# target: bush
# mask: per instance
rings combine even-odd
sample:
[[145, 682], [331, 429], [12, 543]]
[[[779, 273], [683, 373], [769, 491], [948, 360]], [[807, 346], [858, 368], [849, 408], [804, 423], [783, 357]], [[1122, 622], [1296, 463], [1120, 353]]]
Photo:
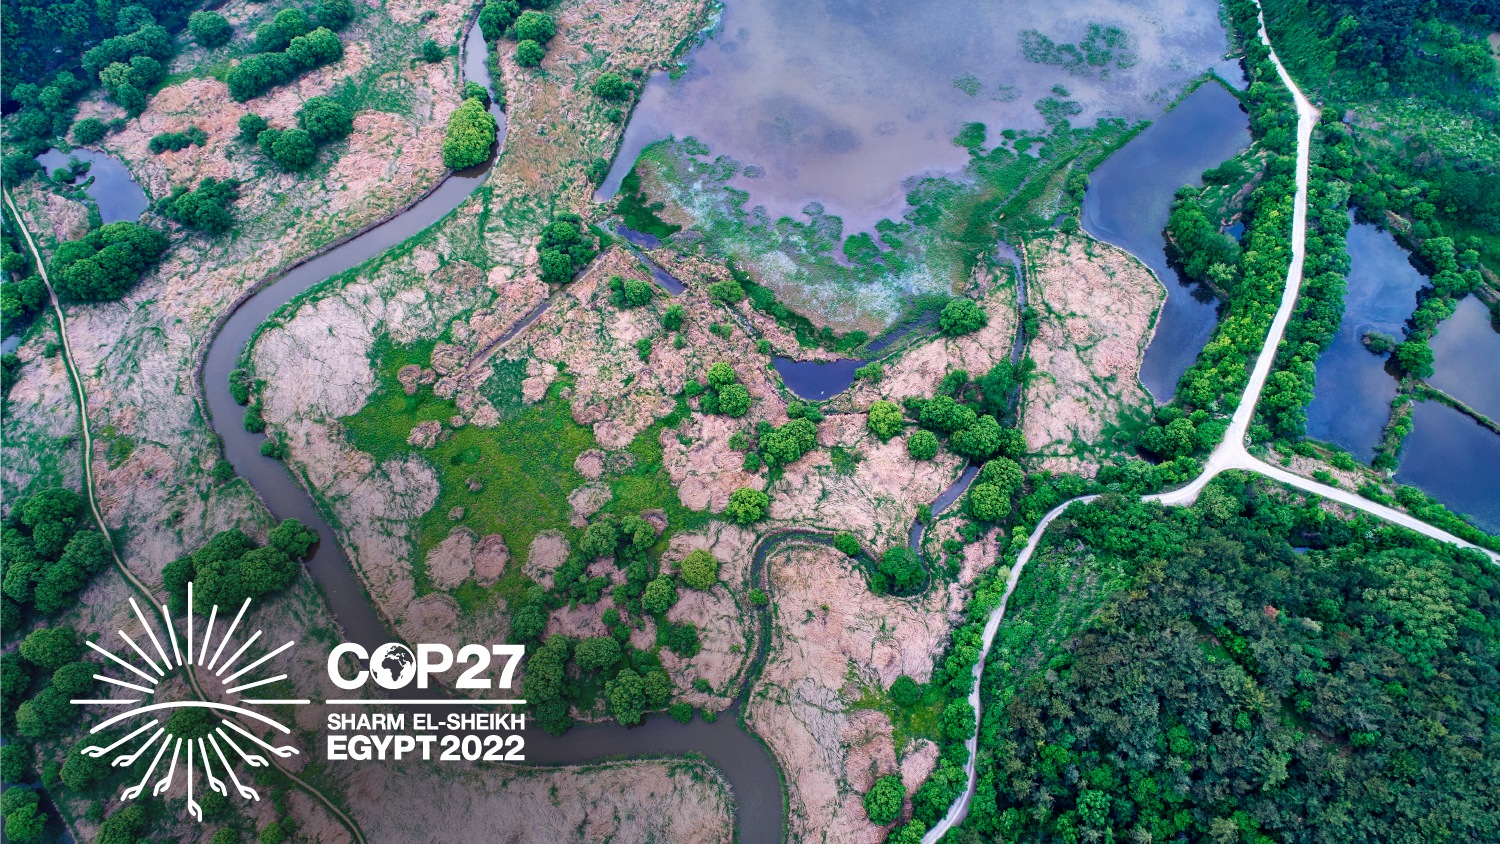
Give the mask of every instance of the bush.
[[935, 457], [938, 451], [939, 443], [935, 434], [931, 431], [925, 429], [916, 431], [908, 437], [907, 442], [908, 453], [913, 459], [922, 460], [929, 460]]
[[695, 549], [683, 561], [680, 566], [681, 574], [684, 581], [688, 586], [701, 591], [709, 590], [718, 583], [719, 575], [719, 561], [708, 551], [701, 549]]
[[654, 289], [651, 283], [641, 279], [632, 277], [623, 280], [621, 287], [625, 307], [638, 307], [649, 304], [654, 295]]
[[890, 697], [898, 706], [910, 707], [916, 704], [922, 698], [922, 688], [912, 677], [902, 674], [892, 684], [890, 688]]
[[670, 577], [661, 575], [648, 583], [642, 595], [642, 608], [648, 615], [659, 616], [667, 612], [677, 599], [677, 593]]
[[891, 774], [879, 778], [864, 798], [864, 806], [870, 820], [877, 825], [885, 826], [895, 822], [900, 816], [906, 789], [899, 774]]
[[749, 591], [748, 597], [752, 605], [756, 607], [765, 607], [770, 603], [769, 596], [762, 590], [757, 588]]
[[949, 336], [957, 336], [970, 333], [987, 325], [987, 316], [976, 303], [968, 299], [954, 299], [944, 306], [939, 316], [939, 326], [942, 333]]
[[51, 266], [51, 277], [57, 293], [65, 300], [82, 302], [115, 300], [124, 295], [146, 269], [157, 261], [169, 245], [166, 236], [155, 229], [128, 222], [107, 224], [80, 239], [60, 244], [54, 254]]
[[72, 128], [75, 142], [80, 145], [92, 145], [101, 140], [107, 134], [107, 127], [103, 122], [95, 118], [86, 118], [76, 122]]
[[316, 160], [317, 151], [311, 135], [304, 129], [290, 129], [279, 133], [272, 145], [271, 156], [278, 165], [288, 171], [300, 171], [309, 168]]
[[707, 377], [710, 387], [717, 388], [738, 382], [738, 378], [730, 364], [722, 361], [714, 363], [708, 370]]
[[213, 49], [229, 42], [233, 34], [233, 28], [222, 15], [211, 11], [196, 11], [189, 16], [189, 29], [195, 41], [206, 49]]
[[181, 133], [172, 132], [159, 134], [151, 138], [148, 144], [149, 151], [153, 154], [159, 154], [168, 150], [177, 151], [192, 145], [204, 146], [207, 141], [207, 135], [203, 130], [190, 126], [187, 130]]
[[1001, 447], [1001, 427], [993, 416], [980, 416], [975, 423], [953, 434], [950, 440], [950, 447], [954, 452], [975, 460], [985, 460], [999, 452]]
[[305, 11], [293, 8], [280, 10], [273, 18], [273, 24], [285, 39], [289, 40], [307, 34], [311, 29], [311, 22]]
[[743, 300], [746, 295], [744, 287], [734, 280], [727, 280], [718, 282], [710, 286], [709, 291], [711, 298], [727, 305], [733, 305]]
[[352, 131], [352, 113], [347, 106], [327, 96], [315, 96], [308, 99], [298, 111], [296, 116], [299, 125], [315, 143], [320, 144], [345, 139]]
[[882, 400], [873, 402], [867, 414], [867, 429], [883, 442], [888, 441], [902, 430], [904, 423], [904, 417], [900, 408], [894, 403]]
[[631, 89], [618, 73], [609, 72], [599, 75], [592, 87], [593, 93], [603, 99], [612, 101], [625, 99], [630, 95]]
[[540, 45], [544, 45], [554, 37], [556, 30], [555, 23], [552, 18], [544, 13], [532, 10], [528, 10], [520, 14], [516, 21], [515, 26], [517, 38], [521, 41], [532, 41]]
[[316, 16], [318, 24], [331, 30], [339, 30], [354, 18], [354, 8], [351, 0], [324, 0], [319, 5]]
[[422, 59], [429, 63], [438, 63], [444, 60], [445, 54], [442, 48], [432, 39], [428, 39], [421, 44], [420, 53]]
[[545, 57], [546, 51], [538, 42], [531, 40], [523, 40], [518, 43], [515, 54], [515, 58], [518, 64], [523, 67], [538, 67]]
[[304, 70], [309, 69], [342, 59], [343, 47], [341, 40], [327, 28], [320, 27], [312, 32], [292, 39], [286, 50], [286, 55]]
[[832, 542], [833, 547], [848, 556], [853, 557], [859, 556], [862, 551], [860, 544], [856, 537], [848, 533], [841, 532], [835, 536]]
[[743, 525], [750, 524], [764, 518], [769, 505], [769, 497], [765, 492], [746, 487], [742, 487], [732, 493], [726, 509], [726, 514], [737, 523]]
[[739, 384], [727, 384], [718, 390], [719, 410], [724, 415], [736, 418], [741, 417], [748, 411], [751, 405], [751, 397], [746, 388]]
[[228, 209], [229, 204], [238, 198], [239, 181], [232, 179], [220, 182], [212, 178], [205, 178], [194, 192], [183, 186], [177, 186], [171, 195], [160, 200], [155, 207], [157, 212], [188, 227], [214, 233], [225, 233], [233, 227], [233, 219]]
[[39, 809], [39, 792], [33, 789], [20, 786], [14, 786], [5, 791], [0, 806], [3, 811], [5, 835], [8, 840], [16, 842], [23, 842], [36, 840], [42, 836], [47, 818]]
[[453, 169], [462, 169], [485, 163], [496, 138], [497, 124], [493, 116], [489, 114], [480, 99], [467, 99], [450, 117], [443, 147], [444, 164]]
[[550, 284], [564, 284], [571, 280], [575, 274], [596, 255], [593, 236], [584, 231], [581, 220], [577, 215], [565, 213], [557, 215], [553, 223], [544, 230], [538, 246], [542, 280]]
[[680, 702], [671, 705], [668, 710], [669, 716], [683, 724], [689, 724], [693, 715], [693, 709], [690, 703]]
[[586, 671], [596, 671], [611, 667], [618, 661], [621, 655], [619, 644], [613, 637], [604, 636], [582, 640], [575, 649], [574, 658], [580, 668]]

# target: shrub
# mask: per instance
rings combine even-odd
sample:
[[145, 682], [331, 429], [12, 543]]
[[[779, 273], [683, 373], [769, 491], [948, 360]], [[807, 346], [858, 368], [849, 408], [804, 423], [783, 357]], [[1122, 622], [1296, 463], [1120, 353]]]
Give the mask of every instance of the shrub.
[[745, 525], [758, 521], [765, 517], [769, 504], [769, 497], [765, 492], [747, 487], [741, 487], [732, 493], [726, 509], [726, 514], [738, 524]]
[[309, 69], [339, 60], [343, 54], [343, 45], [339, 38], [327, 28], [321, 27], [309, 33], [293, 38], [286, 49], [286, 55], [303, 69]]
[[128, 222], [107, 224], [80, 239], [60, 244], [54, 254], [51, 266], [51, 277], [57, 293], [67, 301], [112, 301], [124, 295], [146, 269], [158, 260], [168, 245], [167, 237], [155, 229]]
[[987, 325], [987, 315], [970, 299], [954, 299], [944, 306], [939, 316], [939, 326], [942, 333], [951, 336], [957, 336], [970, 333]]
[[574, 658], [579, 667], [587, 671], [596, 671], [611, 667], [618, 661], [621, 655], [619, 644], [613, 637], [604, 636], [582, 640], [575, 649]]
[[533, 40], [523, 40], [518, 43], [515, 53], [515, 58], [518, 64], [523, 67], [534, 67], [539, 66], [546, 54], [545, 48]]
[[605, 100], [621, 100], [629, 96], [630, 88], [618, 73], [608, 72], [599, 76], [595, 81], [592, 87], [594, 94]]
[[279, 11], [273, 19], [273, 24], [282, 35], [288, 40], [307, 34], [311, 29], [311, 22], [306, 12], [299, 9], [291, 8]]
[[242, 102], [264, 94], [272, 88], [293, 78], [297, 71], [296, 62], [282, 53], [274, 51], [248, 57], [228, 72], [226, 79], [230, 94], [234, 100]]
[[896, 821], [900, 816], [906, 789], [899, 774], [891, 774], [879, 778], [864, 798], [864, 806], [870, 820], [877, 825], [888, 825]]
[[632, 725], [640, 721], [645, 708], [646, 698], [645, 684], [641, 676], [631, 669], [624, 669], [612, 680], [606, 683], [605, 695], [611, 714], [623, 725]]
[[583, 230], [581, 220], [577, 215], [564, 213], [557, 215], [553, 223], [544, 230], [538, 246], [542, 280], [550, 284], [563, 284], [571, 280], [574, 274], [596, 256], [593, 236]]
[[936, 435], [931, 431], [925, 429], [916, 431], [908, 437], [907, 442], [908, 453], [913, 459], [922, 460], [929, 460], [935, 457], [938, 451], [939, 445]]
[[627, 307], [637, 307], [649, 304], [654, 295], [654, 289], [651, 283], [641, 279], [632, 277], [622, 280], [622, 290], [624, 302]]
[[515, 27], [518, 40], [535, 42], [539, 45], [544, 45], [554, 37], [556, 30], [556, 25], [552, 18], [544, 13], [532, 10], [528, 10], [520, 14], [516, 20]]
[[8, 840], [16, 842], [25, 842], [39, 839], [44, 832], [46, 817], [39, 809], [39, 792], [33, 789], [20, 786], [14, 786], [4, 792], [3, 799], [3, 812], [5, 833]]
[[769, 603], [769, 596], [762, 590], [757, 588], [749, 591], [748, 597], [752, 605], [756, 607], [766, 607]]
[[743, 300], [746, 295], [744, 288], [737, 282], [733, 280], [718, 281], [709, 287], [710, 298], [728, 305], [733, 305]]
[[353, 130], [352, 122], [353, 115], [347, 106], [327, 96], [315, 96], [308, 99], [298, 111], [296, 115], [299, 126], [308, 133], [313, 142], [320, 144], [345, 139]]
[[201, 46], [207, 49], [212, 49], [228, 43], [233, 34], [233, 28], [222, 15], [211, 11], [196, 11], [189, 16], [189, 29], [195, 41]]
[[177, 186], [171, 195], [160, 200], [155, 207], [157, 212], [188, 227], [214, 233], [222, 233], [232, 229], [233, 219], [227, 206], [237, 198], [239, 181], [232, 179], [220, 182], [212, 178], [205, 178], [194, 192], [183, 186]]
[[904, 419], [901, 409], [894, 403], [882, 400], [873, 402], [868, 412], [867, 419], [867, 428], [878, 438], [882, 441], [888, 441], [902, 430], [904, 423]]
[[719, 568], [719, 561], [708, 551], [701, 549], [696, 549], [683, 560], [680, 567], [682, 577], [689, 587], [702, 591], [710, 590], [718, 582]]
[[663, 615], [677, 601], [677, 593], [670, 577], [662, 575], [649, 582], [642, 595], [642, 607], [646, 613], [655, 616]]
[[422, 59], [429, 63], [439, 63], [445, 58], [445, 54], [442, 48], [432, 39], [428, 39], [421, 44], [420, 53]]
[[255, 35], [255, 49], [261, 53], [277, 53], [285, 50], [290, 41], [290, 37], [286, 36], [273, 22], [267, 21], [258, 26]]
[[953, 434], [950, 440], [950, 447], [956, 453], [977, 460], [984, 460], [996, 454], [1001, 449], [1001, 427], [993, 416], [980, 416], [975, 423]]
[[910, 707], [917, 703], [922, 697], [922, 690], [920, 685], [910, 676], [904, 674], [899, 676], [892, 684], [890, 688], [890, 696], [893, 702], [902, 707]]
[[816, 444], [816, 424], [806, 418], [792, 419], [782, 426], [763, 433], [760, 437], [759, 449], [764, 461], [773, 466], [790, 464], [811, 450]]
[[68, 627], [52, 627], [33, 630], [19, 645], [19, 651], [25, 659], [40, 668], [51, 671], [78, 659], [82, 651], [76, 631]]
[[80, 145], [92, 145], [101, 140], [107, 134], [107, 127], [103, 122], [95, 118], [86, 118], [76, 122], [72, 128], [75, 142]]
[[693, 709], [690, 703], [680, 702], [670, 706], [668, 710], [669, 716], [683, 724], [689, 724], [693, 715]]
[[727, 385], [736, 383], [738, 379], [730, 363], [720, 361], [713, 364], [709, 369], [707, 375], [709, 386], [717, 389]]
[[496, 138], [497, 123], [484, 107], [480, 99], [467, 99], [450, 116], [443, 148], [444, 164], [453, 169], [463, 169], [484, 163]]
[[487, 110], [491, 104], [491, 99], [489, 91], [486, 87], [475, 82], [466, 82], [463, 91], [463, 99], [476, 99], [480, 100]]
[[663, 327], [669, 331], [676, 331], [680, 330], [685, 315], [685, 311], [682, 305], [674, 304], [669, 307], [663, 315], [662, 320]]

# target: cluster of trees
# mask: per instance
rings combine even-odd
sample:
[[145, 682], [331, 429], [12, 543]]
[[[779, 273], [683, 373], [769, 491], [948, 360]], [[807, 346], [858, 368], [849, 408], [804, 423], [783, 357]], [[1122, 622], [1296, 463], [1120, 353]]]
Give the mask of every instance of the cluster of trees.
[[692, 379], [685, 386], [685, 393], [690, 397], [699, 397], [701, 411], [706, 414], [721, 414], [736, 418], [744, 416], [749, 410], [752, 402], [749, 392], [739, 381], [737, 374], [729, 363], [721, 361], [711, 365], [706, 376], [707, 386]]
[[[1111, 832], [1122, 839], [1281, 840], [1427, 839], [1438, 823], [1455, 839], [1484, 840], [1500, 825], [1500, 807], [1489, 784], [1489, 692], [1500, 657], [1500, 579], [1483, 555], [1437, 544], [1363, 516], [1345, 521], [1241, 476], [1216, 481], [1192, 509], [1165, 508], [1112, 496], [1073, 510], [1054, 525], [1016, 594], [983, 678], [978, 787], [962, 835], [1009, 840], [1080, 840]], [[1037, 635], [1047, 620], [1028, 607], [1057, 604], [1047, 566], [1060, 571], [1087, 567], [1095, 580], [1120, 571], [1121, 581], [1076, 608], [1077, 626]], [[916, 818], [930, 823], [948, 804], [927, 799], [937, 774], [913, 799]], [[1444, 712], [1442, 734], [1429, 730], [1432, 712]], [[1470, 734], [1478, 745], [1445, 737]]]
[[21, 241], [7, 210], [5, 216], [3, 235], [0, 235], [0, 269], [4, 269], [5, 277], [0, 283], [0, 334], [9, 335], [15, 333], [48, 303], [46, 287], [39, 276], [34, 273], [29, 251]]
[[[1009, 417], [1016, 388], [1029, 372], [1029, 368], [1012, 367], [1008, 362], [1002, 362], [973, 382], [965, 370], [955, 370], [946, 375], [933, 399], [927, 400], [911, 397], [903, 400], [905, 415], [923, 429], [908, 436], [908, 452], [914, 459], [930, 459], [936, 455], [940, 437], [946, 437], [950, 451], [979, 462], [1001, 454], [1015, 458], [1026, 451], [1024, 437], [1019, 430], [1003, 426], [998, 417]], [[905, 420], [893, 402], [874, 402], [867, 416], [867, 427], [879, 439], [888, 440], [904, 428]]]
[[306, 100], [296, 114], [298, 124], [297, 128], [283, 129], [272, 128], [265, 118], [252, 112], [242, 116], [238, 123], [241, 139], [252, 142], [281, 168], [295, 172], [308, 169], [315, 163], [320, 146], [346, 139], [353, 129], [353, 112], [342, 102], [329, 96], [319, 95]]
[[50, 274], [56, 293], [65, 300], [85, 302], [116, 300], [125, 294], [147, 268], [156, 263], [168, 247], [166, 234], [149, 227], [129, 222], [117, 222], [102, 227], [77, 240], [64, 242], [58, 246], [51, 263]]
[[[648, 281], [634, 277], [626, 278], [612, 275], [608, 282], [611, 304], [618, 308], [635, 308], [649, 304], [655, 294], [654, 286]], [[684, 312], [680, 306], [672, 306], [676, 310], [663, 317], [664, 326], [669, 330], [679, 330]]]
[[881, 593], [910, 594], [918, 590], [923, 584], [926, 578], [926, 573], [916, 553], [904, 544], [888, 548], [876, 564], [871, 584], [874, 591]]
[[87, 505], [82, 497], [66, 489], [52, 487], [15, 502], [0, 535], [0, 545], [5, 559], [3, 581], [3, 626], [6, 631], [19, 629], [26, 607], [41, 615], [51, 615], [73, 604], [76, 594], [92, 576], [108, 566], [112, 558], [108, 540], [98, 531], [82, 528]]
[[462, 169], [483, 164], [488, 158], [490, 151], [496, 140], [498, 124], [494, 117], [489, 113], [483, 97], [467, 96], [463, 103], [450, 115], [443, 147], [444, 164], [453, 169]]
[[352, 7], [347, 2], [323, 3], [319, 10], [316, 27], [305, 11], [298, 9], [285, 9], [277, 13], [273, 19], [260, 25], [255, 32], [255, 45], [259, 53], [248, 57], [229, 71], [226, 80], [231, 96], [241, 102], [260, 96], [275, 87], [290, 81], [305, 71], [340, 60], [343, 55], [343, 43], [333, 31], [342, 27], [352, 16]]
[[[32, 159], [52, 146], [52, 139], [66, 134], [76, 112], [71, 104], [90, 86], [69, 72], [60, 70], [45, 87], [26, 81], [8, 89], [6, 100], [20, 104], [16, 113], [8, 118], [7, 135], [7, 153], [4, 157], [3, 177], [7, 184], [13, 184], [41, 167]], [[16, 54], [9, 52], [12, 62]]]
[[143, 6], [131, 6], [121, 10], [117, 26], [118, 35], [85, 52], [82, 58], [82, 66], [130, 116], [136, 116], [144, 110], [148, 100], [145, 92], [165, 78], [165, 63], [172, 54], [171, 36]]
[[987, 325], [988, 319], [986, 314], [973, 300], [961, 298], [952, 300], [944, 306], [939, 315], [939, 328], [942, 333], [949, 336], [958, 336], [974, 332]]
[[[1208, 281], [1225, 294], [1232, 293], [1237, 279], [1240, 250], [1238, 242], [1220, 230], [1218, 223], [1210, 217], [1196, 200], [1199, 192], [1190, 186], [1185, 186], [1177, 191], [1167, 227], [1169, 256], [1178, 264], [1184, 276], [1197, 281]], [[1204, 173], [1205, 182], [1209, 174], [1218, 171], [1212, 170]]]
[[215, 234], [227, 232], [233, 227], [233, 218], [228, 207], [238, 196], [239, 180], [226, 178], [222, 183], [210, 177], [203, 179], [195, 191], [183, 185], [175, 187], [171, 195], [158, 201], [155, 207], [156, 212], [185, 226]]
[[[515, 57], [519, 65], [526, 67], [536, 67], [546, 55], [546, 44], [556, 35], [556, 23], [551, 17], [537, 9], [548, 4], [543, 0], [528, 0], [519, 4], [513, 0], [491, 0], [482, 8], [478, 21], [484, 38], [491, 43], [504, 39], [517, 40]], [[521, 10], [526, 7], [532, 7], [525, 11]]]
[[598, 254], [595, 237], [584, 228], [580, 216], [570, 213], [559, 213], [554, 218], [554, 222], [543, 231], [539, 244], [539, 263], [542, 280], [549, 284], [562, 284], [569, 281], [589, 262]]
[[233, 28], [223, 16], [213, 11], [200, 10], [192, 13], [188, 22], [189, 30], [197, 44], [206, 49], [213, 49], [228, 43], [233, 36]]
[[1017, 498], [1023, 490], [1025, 474], [1020, 465], [1010, 458], [998, 456], [986, 462], [970, 487], [965, 500], [965, 510], [975, 521], [989, 523], [1004, 521], [1010, 517]]
[[219, 532], [203, 547], [168, 564], [163, 571], [163, 580], [171, 598], [171, 605], [175, 613], [186, 611], [187, 583], [194, 583], [194, 610], [206, 616], [215, 604], [223, 611], [237, 608], [247, 598], [259, 598], [284, 588], [295, 578], [299, 562], [306, 559], [318, 540], [317, 534], [293, 518], [284, 520], [269, 532], [266, 545], [260, 548], [240, 530], [233, 528]]
[[206, 146], [208, 139], [207, 133], [194, 126], [190, 126], [183, 132], [170, 132], [162, 133], [152, 137], [148, 144], [149, 151], [153, 154], [159, 154], [168, 150], [177, 151], [186, 148], [191, 145]]

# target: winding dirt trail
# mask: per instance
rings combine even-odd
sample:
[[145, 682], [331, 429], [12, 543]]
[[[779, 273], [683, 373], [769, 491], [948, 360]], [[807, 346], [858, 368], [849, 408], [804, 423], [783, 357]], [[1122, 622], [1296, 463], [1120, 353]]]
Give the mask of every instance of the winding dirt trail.
[[[1376, 516], [1445, 543], [1480, 550], [1500, 564], [1500, 555], [1477, 546], [1395, 509], [1372, 502], [1352, 492], [1316, 482], [1271, 465], [1251, 455], [1245, 448], [1246, 433], [1300, 291], [1305, 252], [1311, 136], [1321, 113], [1305, 96], [1278, 58], [1270, 41], [1261, 9], [1259, 36], [1268, 49], [1283, 83], [1293, 96], [1298, 111], [1296, 182], [1292, 236], [1292, 255], [1281, 301], [1240, 402], [1222, 442], [1210, 454], [1203, 472], [1189, 485], [1173, 491], [1146, 496], [1142, 499], [1180, 507], [1192, 504], [1208, 483], [1225, 470], [1247, 470]], [[1010, 573], [1002, 600], [990, 615], [983, 632], [981, 652], [973, 671], [975, 682], [968, 699], [976, 713], [976, 733], [965, 742], [971, 759], [966, 765], [967, 785], [963, 796], [952, 805], [945, 817], [922, 837], [922, 844], [934, 844], [964, 820], [977, 785], [976, 754], [980, 708], [979, 680], [1010, 597], [1048, 526], [1074, 503], [1087, 503], [1097, 498], [1096, 494], [1069, 500], [1046, 514], [1031, 534]]]

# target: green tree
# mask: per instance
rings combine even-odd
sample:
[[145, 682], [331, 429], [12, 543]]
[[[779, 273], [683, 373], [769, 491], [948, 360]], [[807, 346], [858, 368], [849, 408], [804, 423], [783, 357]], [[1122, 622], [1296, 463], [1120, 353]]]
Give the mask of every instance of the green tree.
[[901, 545], [887, 549], [877, 567], [877, 571], [885, 580], [887, 590], [893, 592], [908, 592], [920, 585], [924, 576], [923, 570], [914, 553], [908, 547]]
[[749, 409], [751, 405], [751, 397], [746, 388], [739, 384], [729, 384], [719, 388], [718, 395], [720, 412], [724, 415], [737, 418], [743, 416]]
[[714, 364], [708, 369], [707, 377], [710, 387], [720, 388], [726, 385], [735, 383], [739, 380], [730, 363], [720, 361]]
[[261, 829], [257, 837], [258, 844], [282, 844], [289, 838], [279, 821], [273, 821]]
[[[303, 69], [310, 69], [342, 59], [343, 47], [341, 40], [330, 30], [323, 26], [311, 32], [292, 39], [286, 49], [286, 57]], [[285, 78], [291, 78], [289, 73]]]
[[60, 297], [70, 301], [112, 301], [124, 295], [146, 269], [155, 263], [166, 250], [168, 243], [166, 236], [155, 229], [127, 222], [107, 224], [77, 240], [64, 242], [57, 247], [50, 267], [53, 284]]
[[9, 841], [22, 842], [37, 840], [43, 833], [46, 819], [39, 807], [39, 796], [36, 790], [20, 786], [13, 786], [5, 791], [0, 801], [3, 805], [4, 829], [6, 837]]
[[263, 117], [250, 111], [239, 118], [238, 125], [241, 140], [256, 143], [261, 133], [270, 128], [267, 120]]
[[533, 41], [540, 45], [545, 45], [555, 35], [556, 25], [552, 18], [543, 12], [528, 10], [521, 13], [516, 20], [515, 27], [518, 40], [523, 41]]
[[[97, 757], [81, 752], [89, 745], [79, 740], [70, 748], [60, 773], [61, 781], [75, 791], [84, 792], [93, 785], [106, 779], [111, 771], [111, 759], [106, 756]], [[91, 746], [103, 747], [109, 743], [95, 739]]]
[[864, 807], [870, 820], [877, 825], [888, 825], [896, 821], [900, 816], [906, 789], [899, 774], [891, 774], [878, 778], [873, 787], [864, 797]]
[[654, 295], [654, 289], [651, 283], [635, 277], [623, 279], [622, 286], [623, 296], [627, 307], [638, 307], [649, 304]]
[[307, 559], [312, 549], [318, 542], [318, 534], [313, 530], [305, 526], [296, 518], [286, 518], [269, 531], [267, 545], [278, 549], [294, 560], [302, 560]]
[[512, 0], [490, 0], [482, 9], [478, 20], [483, 36], [487, 41], [492, 42], [499, 40], [508, 28], [514, 24], [520, 12], [518, 4]]
[[605, 694], [609, 709], [620, 724], [628, 726], [640, 722], [646, 703], [645, 685], [641, 676], [633, 670], [626, 668], [605, 684]]
[[189, 29], [195, 41], [206, 49], [212, 49], [228, 43], [233, 34], [233, 28], [222, 15], [211, 11], [196, 11], [189, 16]]
[[935, 457], [939, 448], [939, 443], [935, 434], [931, 431], [923, 429], [916, 431], [908, 437], [907, 442], [908, 453], [913, 459], [922, 460], [929, 460]]
[[877, 400], [871, 404], [867, 417], [867, 429], [883, 442], [888, 441], [902, 430], [904, 423], [904, 417], [900, 408], [895, 404], [889, 401]]
[[650, 582], [646, 587], [642, 597], [642, 608], [648, 615], [659, 616], [667, 612], [677, 601], [677, 593], [670, 577], [662, 574]]
[[315, 96], [308, 99], [296, 114], [299, 126], [306, 131], [314, 143], [321, 144], [346, 138], [352, 131], [353, 114], [348, 107], [338, 101], [326, 96]]
[[1434, 372], [1434, 354], [1424, 339], [1410, 338], [1395, 346], [1394, 358], [1403, 371], [1414, 377], [1421, 378], [1427, 378], [1432, 376]]
[[743, 286], [733, 279], [713, 283], [709, 289], [710, 298], [728, 305], [733, 305], [743, 300], [746, 295]]
[[855, 557], [859, 555], [862, 551], [861, 547], [857, 538], [851, 534], [842, 532], [834, 536], [832, 543], [833, 547], [848, 556]]
[[971, 333], [987, 325], [987, 316], [974, 301], [967, 299], [954, 299], [944, 306], [939, 315], [939, 326], [942, 333], [949, 336], [957, 336]]
[[432, 39], [426, 39], [421, 46], [421, 56], [423, 60], [429, 63], [438, 63], [444, 60], [446, 54], [441, 47]]
[[29, 745], [12, 741], [0, 748], [0, 781], [13, 784], [24, 782], [30, 777], [32, 766], [34, 761], [32, 749]]
[[949, 434], [968, 428], [978, 421], [977, 415], [972, 408], [957, 402], [950, 396], [940, 395], [923, 403], [919, 415], [919, 420], [923, 427]]
[[954, 452], [975, 460], [985, 460], [999, 452], [1001, 445], [1001, 427], [993, 416], [981, 416], [975, 423], [952, 434], [950, 441], [950, 447]]
[[271, 155], [274, 161], [282, 168], [289, 171], [300, 171], [311, 167], [316, 159], [316, 147], [309, 133], [301, 129], [289, 129], [279, 133], [272, 146]]
[[136, 804], [122, 808], [106, 819], [100, 828], [95, 844], [135, 844], [139, 834], [148, 822], [144, 806]]
[[485, 162], [496, 139], [497, 123], [484, 107], [480, 100], [471, 98], [464, 101], [450, 116], [443, 146], [444, 164], [453, 169], [462, 169], [479, 165]]
[[1013, 496], [1020, 491], [1026, 475], [1020, 465], [1013, 460], [1003, 457], [995, 457], [984, 464], [976, 480], [980, 483], [997, 485], [1007, 496]]
[[974, 483], [968, 492], [966, 508], [971, 517], [980, 522], [1000, 521], [1010, 515], [1012, 498], [1000, 485], [985, 483]]
[[519, 41], [515, 53], [515, 58], [518, 64], [523, 67], [535, 67], [540, 65], [546, 54], [545, 48], [536, 41], [527, 39]]
[[692, 588], [705, 591], [711, 589], [718, 583], [719, 575], [719, 561], [709, 552], [703, 549], [695, 549], [681, 563], [680, 568], [683, 580]]
[[307, 34], [312, 28], [308, 15], [300, 9], [290, 8], [279, 11], [273, 19], [273, 23], [281, 34], [289, 41], [293, 38]]
[[922, 697], [921, 685], [908, 675], [902, 674], [890, 686], [890, 697], [898, 706], [910, 707], [916, 704]]
[[353, 19], [355, 10], [351, 0], [321, 0], [316, 13], [317, 22], [320, 27], [325, 27], [331, 30], [339, 30]]
[[670, 699], [671, 693], [671, 682], [666, 672], [659, 669], [655, 669], [645, 673], [643, 677], [643, 689], [647, 706], [653, 709], [664, 707]]
[[965, 741], [974, 735], [976, 720], [976, 714], [974, 708], [967, 699], [958, 699], [950, 702], [945, 708], [940, 718], [939, 725], [944, 735], [952, 741]]
[[737, 523], [743, 525], [752, 523], [764, 518], [769, 506], [769, 498], [765, 492], [746, 487], [741, 487], [732, 493], [725, 512], [732, 519]]
[[611, 667], [618, 661], [621, 655], [619, 644], [613, 637], [605, 636], [582, 640], [575, 649], [574, 658], [580, 668], [586, 671], [596, 671]]
[[71, 627], [36, 628], [19, 644], [20, 654], [37, 667], [50, 671], [55, 670], [63, 665], [77, 660], [82, 651], [76, 632]]
[[272, 21], [267, 21], [258, 26], [255, 33], [255, 49], [261, 53], [278, 53], [285, 50], [291, 39]]
[[72, 129], [75, 142], [80, 145], [92, 145], [97, 143], [105, 137], [107, 130], [106, 124], [96, 118], [86, 118], [76, 122]]
[[600, 75], [595, 81], [592, 87], [594, 94], [603, 99], [612, 101], [626, 99], [629, 95], [631, 90], [619, 73], [607, 72]]

